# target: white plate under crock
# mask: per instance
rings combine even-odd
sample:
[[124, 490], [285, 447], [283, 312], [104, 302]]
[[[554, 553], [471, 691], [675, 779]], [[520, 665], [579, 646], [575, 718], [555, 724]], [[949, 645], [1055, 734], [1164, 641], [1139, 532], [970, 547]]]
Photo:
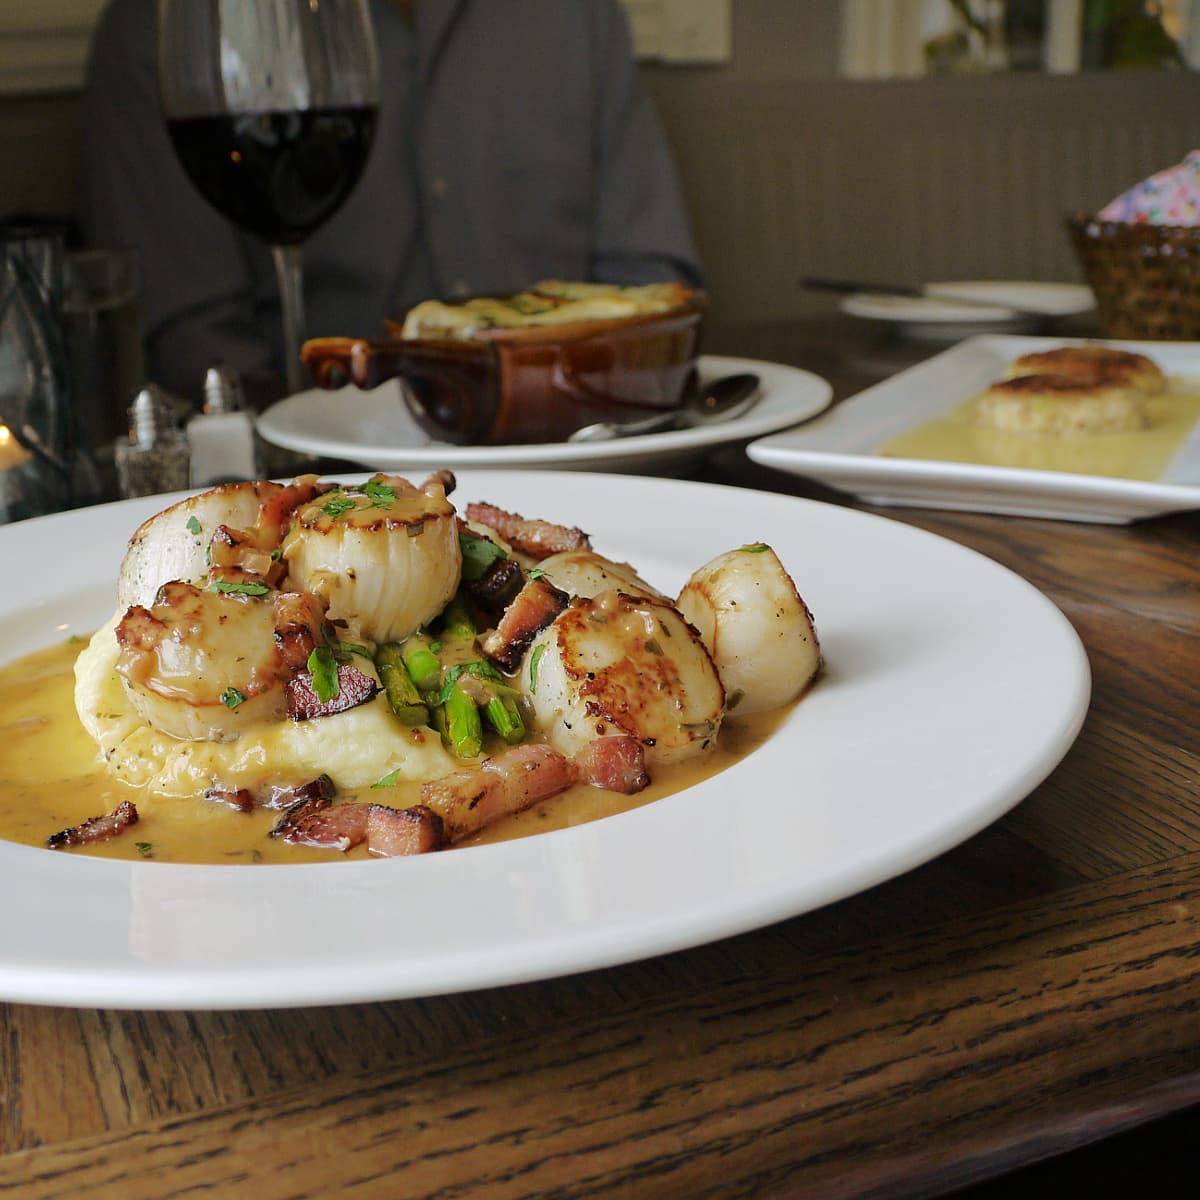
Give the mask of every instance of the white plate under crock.
[[722, 356], [701, 356], [700, 371], [703, 382], [744, 371], [759, 374], [763, 396], [749, 412], [738, 418], [710, 425], [595, 442], [476, 446], [455, 446], [435, 441], [415, 423], [403, 400], [399, 384], [395, 379], [367, 392], [350, 386], [333, 391], [311, 390], [280, 400], [258, 418], [259, 433], [268, 441], [283, 448], [320, 458], [344, 459], [370, 469], [388, 471], [479, 468], [562, 469], [592, 471], [652, 472], [680, 469], [723, 444], [752, 439], [811, 418], [829, 405], [833, 393], [829, 382], [811, 372], [781, 364]]

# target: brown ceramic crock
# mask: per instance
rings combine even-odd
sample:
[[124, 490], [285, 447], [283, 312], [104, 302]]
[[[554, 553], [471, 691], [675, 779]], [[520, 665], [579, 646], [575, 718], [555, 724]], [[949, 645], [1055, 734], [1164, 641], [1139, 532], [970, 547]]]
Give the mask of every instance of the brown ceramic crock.
[[704, 301], [698, 294], [688, 305], [668, 312], [569, 324], [486, 329], [466, 339], [326, 337], [308, 340], [301, 355], [318, 385], [333, 389], [351, 381], [361, 388], [371, 388], [399, 376], [415, 419], [433, 438], [455, 444], [497, 445], [562, 441], [579, 428], [597, 421], [624, 422], [679, 407], [697, 385]]

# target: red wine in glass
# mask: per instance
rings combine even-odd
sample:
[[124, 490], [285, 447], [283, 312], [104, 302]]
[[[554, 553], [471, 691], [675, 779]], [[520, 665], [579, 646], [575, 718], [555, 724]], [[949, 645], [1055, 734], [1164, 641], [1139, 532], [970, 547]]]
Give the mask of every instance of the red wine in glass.
[[366, 106], [291, 111], [271, 111], [168, 119], [167, 126], [175, 152], [195, 186], [209, 203], [240, 228], [275, 246], [302, 242], [343, 204], [360, 176], [370, 151], [377, 109]]
[[158, 74], [164, 118], [177, 158], [201, 195], [235, 226], [271, 245], [279, 288], [285, 369], [290, 392], [305, 386], [299, 353], [304, 334], [301, 243], [344, 203], [364, 169], [372, 139], [379, 100], [379, 64], [368, 0], [158, 0]]

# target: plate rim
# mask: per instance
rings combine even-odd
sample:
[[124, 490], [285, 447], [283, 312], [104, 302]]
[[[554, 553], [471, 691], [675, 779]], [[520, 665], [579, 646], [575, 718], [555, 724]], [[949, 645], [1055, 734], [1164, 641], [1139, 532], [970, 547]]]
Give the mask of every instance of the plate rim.
[[[741, 496], [747, 520], [777, 521], [789, 540], [832, 530], [897, 555], [916, 551], [999, 592], [1050, 641], [1055, 672], [1053, 719], [1037, 725], [1037, 744], [1009, 774], [991, 780], [980, 795], [937, 813], [937, 819], [914, 837], [905, 820], [907, 843], [882, 853], [862, 845], [835, 869], [827, 863], [807, 883], [774, 863], [731, 901], [723, 878], [712, 885], [689, 868], [688, 887], [706, 900], [681, 911], [660, 908], [585, 922], [561, 921], [550, 934], [524, 930], [518, 944], [427, 960], [415, 980], [396, 960], [357, 962], [350, 983], [343, 978], [344, 959], [328, 958], [323, 973], [300, 961], [244, 962], [228, 956], [220, 966], [173, 961], [178, 930], [271, 890], [258, 882], [284, 872], [280, 885], [299, 917], [319, 903], [342, 912], [381, 892], [391, 898], [425, 882], [447, 889], [439, 873], [480, 875], [492, 883], [532, 864], [543, 874], [532, 881], [567, 903], [597, 883], [592, 873], [647, 834], [657, 839], [685, 809], [728, 813], [729, 793], [759, 775], [753, 754], [702, 785], [619, 816], [523, 840], [399, 862], [337, 863], [277, 867], [191, 866], [66, 857], [35, 848], [0, 842], [0, 896], [20, 896], [33, 875], [45, 892], [69, 885], [96, 901], [86, 919], [126, 950], [121, 962], [80, 963], [55, 959], [69, 914], [39, 909], [32, 932], [11, 930], [0, 939], [0, 996], [7, 1001], [121, 1008], [224, 1009], [302, 1006], [406, 998], [519, 983], [630, 962], [716, 940], [823, 907], [928, 861], [999, 818], [1051, 772], [1075, 740], [1087, 712], [1091, 681], [1086, 652], [1072, 625], [1052, 601], [1016, 573], [968, 547], [889, 518], [812, 500], [692, 481], [560, 472], [531, 478], [518, 472], [490, 471], [465, 474], [459, 490], [487, 489], [501, 504], [539, 491], [578, 488], [596, 513], [618, 485], [631, 498], [630, 513], [686, 499], [694, 516], [727, 514]], [[125, 502], [0, 527], [0, 547], [51, 558], [48, 546], [74, 520], [84, 533], [119, 517], [131, 533], [145, 511], [158, 511], [170, 498]], [[715, 848], [693, 837], [689, 850], [716, 853], [721, 864], [751, 874], [724, 840]], [[807, 703], [827, 707], [819, 687], [784, 724], [803, 739]], [[60, 575], [41, 587], [50, 596], [69, 584]], [[829, 689], [864, 686], [851, 673]], [[832, 640], [845, 664], [844, 631]], [[770, 761], [785, 752], [777, 733]], [[7, 596], [0, 603], [10, 614], [19, 607]], [[370, 921], [383, 921], [389, 914], [371, 911]], [[859, 596], [870, 612], [876, 600]], [[79, 913], [69, 915], [77, 936]], [[631, 544], [646, 533], [630, 530]]]
[[764, 381], [764, 398], [745, 416], [706, 427], [666, 431], [599, 442], [532, 444], [494, 447], [427, 444], [410, 447], [381, 447], [298, 434], [280, 424], [302, 399], [321, 394], [317, 387], [285, 397], [268, 407], [255, 421], [260, 434], [267, 441], [288, 450], [358, 463], [366, 469], [399, 470], [444, 465], [456, 470], [535, 466], [551, 469], [589, 469], [594, 466], [622, 468], [632, 462], [654, 462], [668, 456], [696, 453], [735, 441], [752, 439], [809, 420], [829, 408], [834, 393], [830, 382], [812, 371], [786, 364], [736, 356], [702, 354], [699, 361], [703, 377], [750, 371], [768, 376], [777, 375], [802, 389], [798, 402], [786, 409], [771, 410], [769, 383]]

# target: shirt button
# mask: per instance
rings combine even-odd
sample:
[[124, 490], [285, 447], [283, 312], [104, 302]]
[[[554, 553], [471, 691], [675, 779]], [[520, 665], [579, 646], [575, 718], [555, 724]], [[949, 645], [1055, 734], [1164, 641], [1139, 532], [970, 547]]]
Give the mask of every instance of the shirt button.
[[450, 289], [452, 295], [458, 298], [463, 298], [469, 295], [471, 291], [470, 285], [465, 281], [460, 279], [453, 282]]
[[430, 181], [429, 188], [431, 195], [436, 198], [442, 198], [448, 193], [448, 184], [445, 178], [440, 176], [436, 176]]

